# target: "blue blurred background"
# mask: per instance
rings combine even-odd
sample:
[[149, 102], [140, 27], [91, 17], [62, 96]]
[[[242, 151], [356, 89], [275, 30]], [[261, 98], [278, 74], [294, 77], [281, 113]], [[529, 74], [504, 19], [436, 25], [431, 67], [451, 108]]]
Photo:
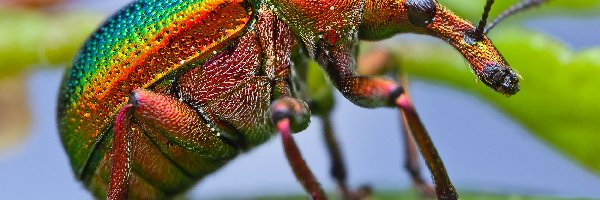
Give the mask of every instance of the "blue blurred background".
[[[413, 79], [410, 88], [417, 108], [442, 157], [455, 186], [462, 191], [487, 191], [497, 193], [596, 198], [600, 199], [600, 179], [595, 175], [584, 170], [533, 137], [522, 127], [488, 104], [463, 92], [438, 85]], [[9, 153], [0, 154], [0, 195], [2, 199], [91, 199], [90, 194], [74, 178], [58, 136], [55, 119], [56, 96], [63, 69], [33, 71], [28, 79], [28, 96], [33, 118], [33, 126], [27, 140]], [[398, 113], [391, 109], [365, 109], [354, 106], [338, 94], [334, 116], [335, 126], [349, 168], [349, 180], [352, 186], [371, 184], [375, 191], [405, 189], [410, 188], [410, 181], [403, 168], [403, 150]], [[216, 173], [211, 175], [189, 192], [192, 199], [240, 198], [260, 195], [302, 193], [301, 187], [294, 178], [285, 158], [279, 138], [274, 137], [271, 141], [241, 156]], [[525, 26], [547, 33], [576, 50], [600, 45], [600, 17], [556, 17], [528, 20]], [[327, 190], [335, 190], [334, 184], [328, 173], [329, 163], [320, 131], [321, 124], [314, 118], [311, 127], [295, 136], [306, 159], [318, 178]], [[69, 6], [112, 13], [126, 2], [114, 0], [101, 2], [83, 1]], [[424, 39], [420, 36], [409, 35], [391, 39], [401, 44], [401, 40]], [[425, 169], [423, 175], [428, 177]]]

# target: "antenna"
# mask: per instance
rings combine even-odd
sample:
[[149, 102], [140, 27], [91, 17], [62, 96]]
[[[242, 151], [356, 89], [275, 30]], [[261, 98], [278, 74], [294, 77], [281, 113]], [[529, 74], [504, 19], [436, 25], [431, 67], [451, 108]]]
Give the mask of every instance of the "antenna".
[[503, 20], [508, 17], [524, 10], [540, 5], [550, 0], [523, 0], [507, 9], [499, 15], [499, 16], [486, 26], [489, 13], [494, 2], [494, 0], [487, 0], [481, 19], [476, 29], [473, 33], [473, 37], [478, 41], [482, 39], [484, 35], [486, 35], [489, 31]]
[[494, 0], [487, 0], [486, 4], [484, 8], [484, 13], [483, 11], [482, 17], [473, 35], [477, 41], [481, 40], [483, 36], [485, 33], [484, 32], [486, 25], [488, 16], [492, 6], [494, 2]]
[[496, 26], [496, 25], [507, 17], [508, 17], [519, 12], [533, 7], [538, 6], [548, 1], [549, 0], [524, 0], [514, 5], [506, 10], [502, 13], [493, 21], [487, 26], [483, 32], [483, 34], [488, 34], [489, 30]]

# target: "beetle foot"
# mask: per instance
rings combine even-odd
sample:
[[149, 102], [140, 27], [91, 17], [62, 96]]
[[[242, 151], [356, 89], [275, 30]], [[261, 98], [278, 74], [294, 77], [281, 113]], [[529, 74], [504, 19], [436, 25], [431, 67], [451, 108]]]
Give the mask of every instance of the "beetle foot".
[[369, 185], [363, 185], [354, 191], [350, 191], [346, 190], [347, 191], [343, 192], [343, 199], [348, 200], [368, 200], [372, 199], [372, 187]]

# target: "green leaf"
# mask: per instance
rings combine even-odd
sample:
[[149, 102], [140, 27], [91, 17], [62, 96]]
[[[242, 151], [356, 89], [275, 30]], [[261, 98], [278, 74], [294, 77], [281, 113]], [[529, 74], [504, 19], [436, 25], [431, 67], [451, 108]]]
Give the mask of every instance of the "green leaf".
[[521, 91], [512, 97], [507, 97], [494, 92], [483, 84], [477, 84], [475, 78], [463, 57], [448, 45], [436, 40], [416, 40], [412, 38], [402, 38], [400, 44], [394, 43], [394, 52], [400, 59], [397, 64], [411, 74], [427, 79], [442, 82], [463, 89], [483, 98], [503, 110], [515, 120], [521, 123], [534, 134], [567, 155], [588, 168], [600, 174], [600, 156], [596, 156], [600, 149], [600, 48], [595, 48], [576, 53], [552, 39], [542, 34], [517, 28], [506, 28], [491, 35], [491, 38], [513, 68], [517, 70], [523, 78], [521, 82]]

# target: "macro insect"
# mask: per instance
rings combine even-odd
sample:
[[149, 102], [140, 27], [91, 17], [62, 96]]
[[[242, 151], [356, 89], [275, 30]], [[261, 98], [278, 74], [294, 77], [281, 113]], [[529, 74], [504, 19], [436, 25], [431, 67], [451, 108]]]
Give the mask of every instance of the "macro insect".
[[[315, 0], [138, 0], [128, 5], [107, 20], [85, 43], [65, 74], [60, 91], [57, 117], [61, 138], [75, 175], [96, 198], [121, 199], [160, 199], [172, 197], [185, 191], [205, 176], [218, 169], [239, 154], [265, 142], [276, 132], [280, 133], [288, 161], [298, 180], [313, 199], [326, 199], [325, 194], [303, 160], [291, 134], [308, 127], [312, 108], [317, 113], [319, 108], [308, 105], [310, 98], [304, 90], [306, 59], [317, 60], [333, 84], [348, 100], [361, 107], [397, 107], [402, 112], [408, 129], [418, 145], [433, 176], [436, 196], [440, 199], [458, 199], [457, 194], [449, 179], [438, 155], [402, 86], [384, 77], [357, 75], [355, 57], [358, 40], [382, 40], [397, 34], [410, 32], [430, 35], [444, 40], [457, 49], [469, 62], [475, 75], [490, 88], [505, 95], [512, 95], [519, 91], [518, 76], [510, 67], [485, 34], [492, 25], [485, 27], [493, 0], [487, 1], [482, 20], [477, 27], [457, 16], [434, 0], [343, 0], [337, 1]], [[524, 1], [504, 13], [500, 19], [542, 1]], [[342, 186], [345, 174], [333, 175]], [[344, 186], [342, 190], [345, 198], [353, 198]]]

